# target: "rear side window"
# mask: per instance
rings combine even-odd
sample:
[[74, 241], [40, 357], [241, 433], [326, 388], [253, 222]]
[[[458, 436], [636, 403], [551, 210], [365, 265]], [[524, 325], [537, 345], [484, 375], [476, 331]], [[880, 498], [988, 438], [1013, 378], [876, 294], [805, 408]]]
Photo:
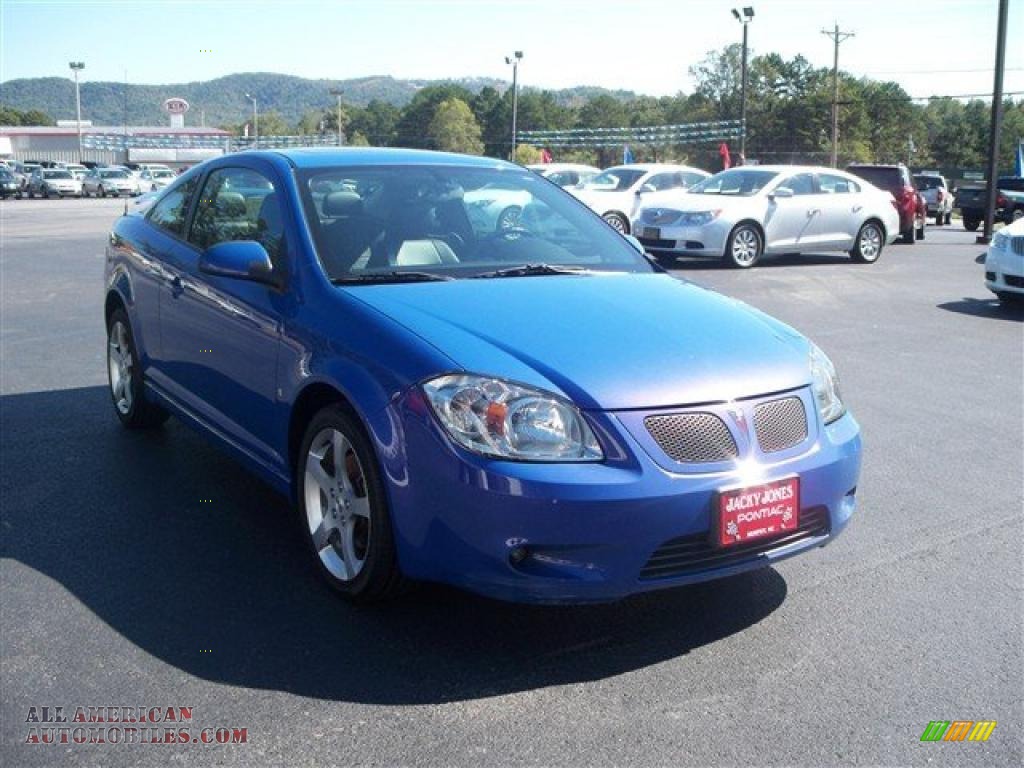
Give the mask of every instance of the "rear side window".
[[214, 171], [208, 177], [197, 205], [189, 240], [203, 250], [219, 243], [232, 240], [255, 240], [263, 245], [274, 264], [278, 263], [283, 235], [283, 228], [280, 203], [273, 184], [259, 172], [240, 168], [226, 168]]
[[855, 182], [845, 177], [831, 174], [819, 174], [819, 185], [821, 193], [832, 194], [845, 194], [858, 193], [860, 189], [859, 185]]
[[866, 180], [872, 184], [884, 190], [893, 191], [907, 185], [903, 180], [901, 176], [901, 169], [893, 167], [891, 168], [869, 167], [851, 167], [846, 170]]
[[191, 200], [197, 187], [197, 180], [193, 179], [167, 193], [151, 210], [148, 216], [149, 221], [156, 226], [180, 237], [184, 235], [185, 221]]

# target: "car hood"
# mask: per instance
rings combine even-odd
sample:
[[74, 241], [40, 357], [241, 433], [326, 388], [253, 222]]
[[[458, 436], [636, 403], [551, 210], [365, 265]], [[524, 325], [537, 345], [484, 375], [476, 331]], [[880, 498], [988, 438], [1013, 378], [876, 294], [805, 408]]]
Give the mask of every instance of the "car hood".
[[585, 409], [618, 410], [726, 401], [803, 386], [809, 383], [808, 342], [789, 327], [737, 301], [662, 274], [634, 275], [617, 273], [586, 276], [548, 276], [351, 287], [342, 288], [417, 334], [467, 371], [503, 377], [562, 393]]
[[685, 194], [677, 197], [673, 200], [665, 200], [664, 203], [651, 204], [652, 207], [662, 207], [683, 212], [700, 212], [712, 210], [732, 211], [742, 208], [750, 208], [752, 203], [761, 199], [758, 195], [747, 196], [707, 194]]

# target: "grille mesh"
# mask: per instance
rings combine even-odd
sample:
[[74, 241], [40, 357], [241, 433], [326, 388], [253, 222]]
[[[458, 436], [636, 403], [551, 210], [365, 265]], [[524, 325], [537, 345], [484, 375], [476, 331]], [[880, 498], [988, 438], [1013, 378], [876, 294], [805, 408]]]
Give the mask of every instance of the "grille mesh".
[[1024, 236], [1015, 236], [1011, 238], [1011, 250], [1018, 255], [1024, 256]]
[[738, 452], [736, 444], [729, 430], [720, 418], [712, 413], [698, 412], [646, 417], [645, 425], [653, 438], [665, 453], [676, 461], [684, 463], [703, 463], [729, 460], [737, 457]]
[[799, 444], [807, 437], [808, 427], [804, 405], [799, 398], [792, 397], [761, 404], [755, 409], [754, 425], [758, 443], [762, 451], [766, 453], [778, 452]]

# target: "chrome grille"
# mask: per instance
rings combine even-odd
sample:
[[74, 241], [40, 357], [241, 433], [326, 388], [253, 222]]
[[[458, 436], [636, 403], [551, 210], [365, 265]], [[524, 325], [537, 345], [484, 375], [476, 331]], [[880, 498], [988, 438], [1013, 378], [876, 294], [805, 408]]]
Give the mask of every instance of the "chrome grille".
[[1014, 253], [1021, 256], [1024, 256], [1024, 236], [1013, 236], [1010, 241], [1011, 247]]
[[685, 463], [706, 463], [735, 459], [738, 454], [736, 443], [723, 421], [715, 414], [703, 412], [671, 414], [647, 417], [644, 421], [646, 428], [662, 450], [675, 461]]
[[759, 446], [764, 453], [778, 452], [797, 445], [807, 438], [808, 430], [806, 414], [803, 402], [796, 396], [761, 404], [756, 407], [754, 415], [754, 426]]

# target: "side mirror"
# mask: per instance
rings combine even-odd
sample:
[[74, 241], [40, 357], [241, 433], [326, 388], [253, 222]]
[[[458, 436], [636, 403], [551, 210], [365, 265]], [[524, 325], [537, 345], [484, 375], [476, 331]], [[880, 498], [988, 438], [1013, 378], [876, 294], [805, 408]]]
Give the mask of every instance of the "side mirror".
[[773, 199], [776, 198], [792, 198], [794, 195], [793, 191], [789, 188], [785, 187], [777, 187], [773, 192], [769, 194], [769, 197]]
[[653, 192], [657, 191], [655, 187], [649, 183], [645, 183], [638, 189], [637, 194], [641, 194], [646, 193]]
[[642, 255], [646, 254], [645, 248], [641, 243], [635, 236], [627, 234], [628, 235], [624, 235], [625, 239]]
[[222, 242], [207, 249], [201, 254], [198, 265], [200, 271], [207, 274], [261, 283], [275, 287], [280, 287], [280, 280], [273, 270], [273, 265], [267, 252], [259, 242], [248, 240]]

